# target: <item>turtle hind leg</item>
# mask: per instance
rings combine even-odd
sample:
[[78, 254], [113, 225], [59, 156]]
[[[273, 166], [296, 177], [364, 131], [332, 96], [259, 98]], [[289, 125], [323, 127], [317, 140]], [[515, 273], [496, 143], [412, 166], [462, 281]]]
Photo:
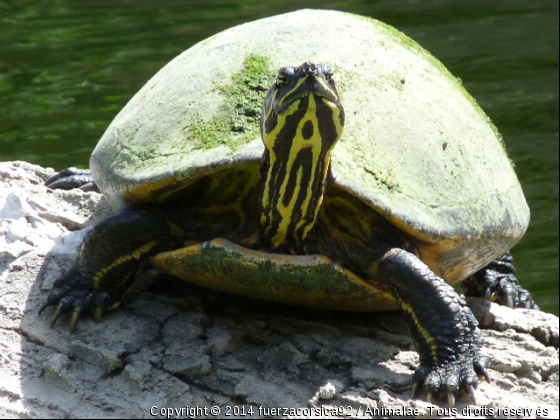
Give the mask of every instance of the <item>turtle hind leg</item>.
[[513, 262], [513, 258], [509, 250], [501, 257], [495, 260], [486, 267], [482, 269], [461, 283], [463, 293], [467, 296], [481, 297], [508, 307], [517, 308], [524, 308], [540, 310], [536, 303], [533, 300], [530, 292], [522, 287], [515, 275], [516, 271]]
[[126, 210], [109, 216], [89, 231], [81, 244], [76, 261], [72, 269], [57, 279], [40, 311], [51, 306], [57, 306], [51, 322], [52, 328], [60, 316], [72, 312], [70, 328], [74, 331], [79, 319], [85, 314], [92, 314], [98, 322], [105, 312], [118, 308], [132, 285], [134, 274], [141, 263], [153, 255], [179, 241], [179, 228], [169, 222], [162, 213], [151, 211], [132, 211]]
[[462, 298], [441, 278], [434, 273], [416, 256], [404, 250], [395, 248], [387, 252], [380, 260], [378, 266], [377, 277], [392, 291], [408, 320], [420, 359], [421, 365], [413, 377], [413, 397], [420, 385], [426, 390], [429, 402], [436, 395], [446, 395], [450, 405], [454, 407], [456, 395], [464, 392], [474, 397], [473, 392], [480, 382], [480, 376], [489, 379], [488, 369], [488, 358], [482, 351], [482, 338], [476, 319]]
[[99, 188], [95, 182], [89, 169], [79, 169], [74, 167], [70, 167], [60, 172], [48, 179], [45, 183], [46, 186], [52, 189], [59, 189], [68, 190], [78, 188], [84, 191], [95, 191], [99, 192]]

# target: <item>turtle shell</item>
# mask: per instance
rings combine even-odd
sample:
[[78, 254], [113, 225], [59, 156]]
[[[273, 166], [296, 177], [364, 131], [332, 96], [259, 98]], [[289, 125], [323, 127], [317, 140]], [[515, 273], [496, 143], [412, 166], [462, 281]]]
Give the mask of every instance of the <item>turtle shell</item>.
[[346, 112], [345, 131], [332, 156], [332, 166], [336, 183], [386, 217], [416, 242], [419, 255], [433, 270], [451, 283], [456, 283], [488, 263], [511, 247], [522, 237], [529, 223], [529, 209], [500, 135], [493, 124], [461, 84], [442, 64], [416, 43], [392, 27], [372, 19], [336, 11], [303, 10], [248, 23], [226, 30], [191, 47], [162, 68], [127, 104], [110, 125], [92, 155], [90, 166], [100, 188], [115, 208], [122, 208], [132, 203], [165, 201], [190, 183], [213, 172], [238, 165], [252, 164], [256, 171], [264, 149], [260, 137], [260, 114], [264, 98], [279, 68], [304, 62], [328, 63], [333, 69]]

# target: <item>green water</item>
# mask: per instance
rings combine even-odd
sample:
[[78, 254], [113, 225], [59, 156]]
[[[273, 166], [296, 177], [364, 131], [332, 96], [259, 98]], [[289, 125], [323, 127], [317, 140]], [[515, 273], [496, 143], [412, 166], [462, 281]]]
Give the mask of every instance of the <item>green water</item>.
[[444, 63], [464, 84], [494, 121], [504, 136], [532, 211], [532, 222], [526, 236], [514, 250], [519, 277], [545, 310], [558, 313], [558, 202], [559, 155], [558, 122], [558, 28], [559, 2], [555, 0], [415, 0], [349, 1], [197, 1], [162, 0], [155, 2], [143, 0], [50, 0], [46, 1], [0, 0], [0, 160], [20, 159], [59, 169], [76, 164], [86, 167], [92, 149], [110, 121], [136, 91], [168, 61], [198, 41], [230, 26], [259, 18], [306, 7], [318, 7], [348, 11], [374, 17], [396, 27], [416, 40]]

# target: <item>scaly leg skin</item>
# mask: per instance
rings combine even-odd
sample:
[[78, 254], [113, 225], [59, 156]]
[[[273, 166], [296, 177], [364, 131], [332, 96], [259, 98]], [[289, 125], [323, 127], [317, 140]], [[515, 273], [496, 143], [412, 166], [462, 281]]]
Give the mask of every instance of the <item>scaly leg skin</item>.
[[536, 303], [532, 299], [530, 292], [523, 288], [515, 276], [516, 271], [513, 262], [513, 257], [509, 251], [501, 257], [497, 259], [483, 269], [479, 271], [469, 278], [463, 281], [461, 285], [463, 293], [467, 296], [482, 297], [490, 301], [513, 308], [525, 308], [529, 309], [540, 310]]
[[57, 306], [50, 325], [52, 329], [60, 315], [72, 312], [70, 327], [74, 332], [82, 314], [92, 314], [99, 323], [104, 313], [119, 307], [132, 284], [134, 274], [141, 262], [168, 246], [172, 245], [173, 238], [177, 238], [178, 229], [157, 212], [139, 211], [122, 211], [110, 216], [93, 228], [86, 236], [81, 244], [76, 262], [71, 270], [56, 280], [50, 293], [40, 312], [50, 306]]
[[414, 255], [401, 249], [392, 249], [385, 254], [379, 262], [378, 271], [379, 278], [384, 280], [394, 294], [408, 320], [420, 359], [421, 366], [413, 375], [413, 399], [420, 385], [426, 390], [428, 401], [432, 402], [434, 395], [446, 395], [450, 406], [455, 407], [455, 397], [464, 391], [474, 400], [474, 391], [483, 376], [489, 382], [488, 358], [482, 351], [482, 338], [476, 319], [462, 298], [441, 278], [436, 275], [419, 259]]
[[50, 178], [45, 183], [46, 186], [52, 189], [59, 189], [68, 190], [78, 188], [84, 191], [95, 191], [100, 192], [89, 169], [80, 169], [73, 167], [71, 167], [64, 170]]

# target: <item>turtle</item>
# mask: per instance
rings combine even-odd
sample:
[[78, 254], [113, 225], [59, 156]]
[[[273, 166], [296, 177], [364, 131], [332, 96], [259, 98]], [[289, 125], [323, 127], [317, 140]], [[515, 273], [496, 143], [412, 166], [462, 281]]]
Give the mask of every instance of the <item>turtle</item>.
[[[160, 269], [185, 280], [222, 291], [291, 304], [347, 311], [379, 311], [399, 309], [406, 315], [420, 359], [420, 366], [413, 376], [413, 398], [422, 386], [431, 402], [434, 395], [446, 395], [451, 406], [460, 392], [472, 394], [482, 378], [489, 380], [488, 364], [476, 318], [453, 286], [462, 282], [470, 294], [479, 294], [512, 306], [536, 307], [529, 293], [518, 284], [509, 251], [526, 231], [531, 215], [499, 132], [462, 85], [440, 62], [398, 30], [373, 19], [335, 11], [302, 10], [233, 27], [193, 46], [164, 67], [129, 102], [110, 125], [90, 157], [92, 179], [116, 211], [87, 232], [72, 268], [56, 280], [43, 307], [56, 306], [51, 328], [62, 314], [71, 312], [72, 331], [83, 314], [92, 314], [97, 321], [123, 303], [139, 264], [148, 260]], [[89, 174], [68, 170], [47, 182], [53, 188], [88, 183]]]

